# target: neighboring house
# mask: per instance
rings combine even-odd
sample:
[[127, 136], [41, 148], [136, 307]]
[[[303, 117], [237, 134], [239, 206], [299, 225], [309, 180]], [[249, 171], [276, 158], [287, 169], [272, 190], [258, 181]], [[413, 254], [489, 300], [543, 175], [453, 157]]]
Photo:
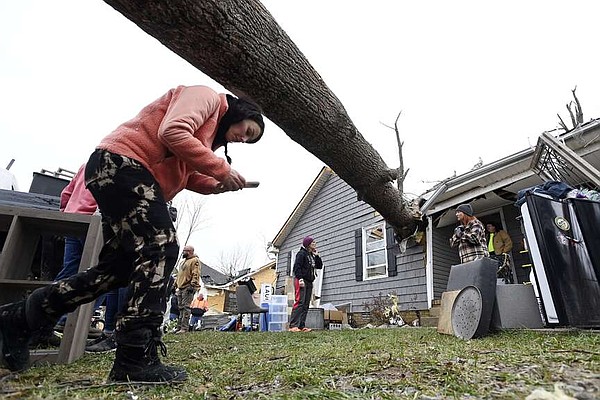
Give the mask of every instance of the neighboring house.
[[201, 261], [201, 277], [203, 288], [202, 288], [210, 309], [223, 312], [224, 295], [220, 289], [215, 289], [213, 288], [228, 284], [229, 278], [224, 274], [207, 265]]
[[[230, 279], [226, 276], [217, 272], [218, 275], [224, 278], [217, 283], [216, 281], [207, 282], [203, 268], [202, 276], [205, 288], [207, 292], [209, 305], [211, 309], [222, 312], [235, 312], [235, 288], [240, 281], [252, 279], [257, 289], [254, 295], [256, 303], [259, 303], [259, 294], [262, 283], [267, 283], [274, 286], [275, 282], [275, 261], [273, 261], [253, 271], [245, 271], [233, 279]], [[209, 268], [213, 271], [215, 269]]]
[[239, 275], [233, 280], [233, 283], [237, 283], [241, 281], [245, 281], [249, 279], [252, 279], [255, 286], [256, 286], [257, 290], [254, 294], [255, 300], [258, 300], [261, 290], [262, 285], [265, 284], [271, 285], [271, 287], [275, 287], [276, 281], [275, 265], [275, 261], [270, 261], [270, 262], [256, 270], [247, 270], [241, 271]]
[[205, 285], [209, 285], [216, 286], [223, 285], [230, 281], [230, 279], [228, 276], [201, 262], [201, 279]]
[[[549, 178], [547, 171], [552, 169], [552, 156], [543, 151], [543, 146], [528, 149], [447, 180], [423, 196], [427, 201], [422, 208], [428, 223], [423, 240], [409, 242], [405, 252], [401, 254], [393, 239], [391, 229], [371, 206], [357, 199], [356, 192], [328, 167], [323, 168], [272, 242], [272, 251], [277, 254], [277, 292], [284, 293], [289, 286], [292, 264], [304, 236], [311, 235], [316, 241], [325, 266], [315, 282], [315, 305], [327, 303], [345, 307], [354, 312], [363, 311], [365, 303], [380, 295], [397, 294], [401, 310], [428, 310], [446, 288], [450, 267], [459, 263], [457, 250], [449, 247], [449, 240], [456, 225], [455, 208], [460, 203], [472, 203], [476, 216], [485, 221], [493, 220], [499, 222], [512, 238], [514, 243], [513, 255], [517, 267], [528, 264], [527, 255], [519, 252], [523, 247], [523, 235], [520, 228], [519, 209], [513, 205], [518, 191], [542, 183], [539, 174]], [[565, 145], [596, 168], [600, 168], [600, 120], [594, 120], [560, 137]], [[582, 179], [573, 176], [572, 184], [581, 183]], [[575, 160], [575, 170], [584, 168]], [[525, 279], [524, 270], [520, 270], [520, 280]], [[537, 174], [532, 169], [539, 166]]]

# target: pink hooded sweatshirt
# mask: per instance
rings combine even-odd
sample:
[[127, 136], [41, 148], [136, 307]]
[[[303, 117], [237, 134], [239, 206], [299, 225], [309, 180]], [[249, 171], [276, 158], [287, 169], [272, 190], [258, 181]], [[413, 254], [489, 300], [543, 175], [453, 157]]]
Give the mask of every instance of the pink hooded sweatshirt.
[[215, 155], [212, 148], [217, 132], [219, 122], [228, 107], [225, 94], [219, 94], [205, 86], [180, 86], [171, 90], [141, 110], [136, 117], [124, 123], [101, 141], [98, 148], [135, 159], [147, 168], [158, 182], [167, 201], [171, 200], [180, 190], [187, 189], [204, 194], [211, 194], [219, 182], [228, 177], [230, 173], [230, 166], [225, 160]]
[[60, 211], [71, 213], [88, 214], [90, 215], [95, 213], [97, 208], [97, 204], [90, 191], [86, 189], [84, 176], [85, 170], [85, 164], [83, 164], [70, 182], [62, 191], [60, 197]]

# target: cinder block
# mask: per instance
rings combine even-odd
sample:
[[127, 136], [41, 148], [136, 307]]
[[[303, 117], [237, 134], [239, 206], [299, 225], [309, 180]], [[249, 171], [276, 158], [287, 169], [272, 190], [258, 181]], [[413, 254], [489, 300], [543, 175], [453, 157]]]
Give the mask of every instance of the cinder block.
[[543, 324], [537, 300], [532, 285], [512, 284], [497, 285], [496, 290], [496, 301], [494, 307], [491, 324], [491, 328], [497, 330], [501, 329], [524, 328], [528, 328], [533, 329], [542, 328]]

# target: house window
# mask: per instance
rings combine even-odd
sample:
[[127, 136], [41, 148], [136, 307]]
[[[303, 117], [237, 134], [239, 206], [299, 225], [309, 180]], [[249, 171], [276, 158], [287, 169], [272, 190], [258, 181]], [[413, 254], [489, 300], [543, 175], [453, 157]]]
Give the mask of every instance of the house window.
[[363, 275], [365, 280], [373, 279], [388, 276], [387, 264], [386, 247], [385, 227], [383, 222], [374, 226], [363, 229], [363, 265], [364, 271]]

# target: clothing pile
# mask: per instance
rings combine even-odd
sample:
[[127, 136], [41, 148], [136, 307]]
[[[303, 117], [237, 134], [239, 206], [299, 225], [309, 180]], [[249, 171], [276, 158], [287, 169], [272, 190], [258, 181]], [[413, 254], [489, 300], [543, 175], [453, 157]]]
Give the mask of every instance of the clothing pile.
[[574, 188], [563, 182], [555, 181], [548, 181], [543, 184], [520, 190], [517, 194], [517, 200], [514, 205], [519, 208], [525, 201], [525, 194], [540, 194], [552, 197], [553, 199], [558, 200], [569, 198], [583, 198], [596, 201], [600, 201], [600, 191], [583, 188], [580, 189]]

